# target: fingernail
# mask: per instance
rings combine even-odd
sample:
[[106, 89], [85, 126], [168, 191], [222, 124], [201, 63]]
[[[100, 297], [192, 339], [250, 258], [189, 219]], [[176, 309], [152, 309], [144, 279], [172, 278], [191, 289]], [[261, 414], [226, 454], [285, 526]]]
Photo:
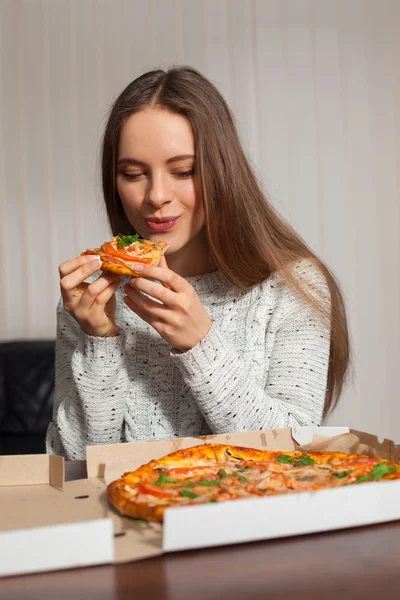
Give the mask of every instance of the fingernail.
[[144, 269], [144, 265], [138, 264], [136, 264], [131, 267], [133, 271], [142, 271]]
[[101, 262], [101, 260], [99, 256], [97, 255], [93, 255], [90, 262], [97, 263], [98, 266], [100, 266]]

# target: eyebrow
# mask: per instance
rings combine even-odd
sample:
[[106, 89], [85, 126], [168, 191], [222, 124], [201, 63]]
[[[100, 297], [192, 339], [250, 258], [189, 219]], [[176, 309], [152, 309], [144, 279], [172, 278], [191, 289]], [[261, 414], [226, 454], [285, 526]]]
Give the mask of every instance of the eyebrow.
[[[117, 165], [134, 165], [145, 166], [145, 162], [133, 158], [125, 157], [127, 158], [122, 158], [117, 161]], [[178, 155], [170, 158], [165, 162], [168, 164], [179, 161], [187, 159], [193, 159], [196, 157], [192, 154], [185, 154], [181, 155]]]

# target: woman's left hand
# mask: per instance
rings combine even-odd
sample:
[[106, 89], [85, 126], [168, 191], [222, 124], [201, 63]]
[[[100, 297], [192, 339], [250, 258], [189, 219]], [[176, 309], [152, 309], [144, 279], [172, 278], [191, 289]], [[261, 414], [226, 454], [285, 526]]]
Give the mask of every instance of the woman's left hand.
[[[212, 323], [211, 319], [201, 303], [193, 287], [183, 278], [168, 268], [164, 256], [159, 267], [145, 265], [138, 278], [133, 278], [124, 287], [126, 294], [124, 300], [127, 306], [151, 326], [174, 348], [184, 352], [192, 348], [204, 338], [210, 330]], [[141, 291], [162, 303], [157, 302], [145, 296]], [[158, 281], [162, 284], [146, 279], [147, 277]]]

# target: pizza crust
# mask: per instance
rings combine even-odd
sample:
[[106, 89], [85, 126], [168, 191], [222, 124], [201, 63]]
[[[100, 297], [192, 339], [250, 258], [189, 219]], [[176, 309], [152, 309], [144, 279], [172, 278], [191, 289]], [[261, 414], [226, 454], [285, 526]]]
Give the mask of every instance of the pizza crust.
[[140, 273], [134, 271], [127, 266], [119, 265], [110, 262], [101, 257], [100, 256], [101, 262], [100, 270], [105, 271], [111, 272], [118, 275], [124, 276], [135, 277], [139, 277]]
[[152, 521], [163, 521], [164, 510], [169, 506], [155, 505], [135, 502], [130, 492], [126, 491], [125, 484], [120, 480], [111, 483], [107, 488], [107, 495], [112, 504], [120, 514], [136, 519], [140, 519]]

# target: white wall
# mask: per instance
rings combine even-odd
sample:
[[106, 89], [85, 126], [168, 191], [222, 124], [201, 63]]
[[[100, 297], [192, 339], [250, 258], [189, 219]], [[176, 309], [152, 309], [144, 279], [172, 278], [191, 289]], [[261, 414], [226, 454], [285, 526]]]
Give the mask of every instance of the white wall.
[[400, 367], [399, 139], [400, 135], [400, 2], [394, 0], [0, 0], [0, 256], [0, 339], [54, 337], [59, 263], [104, 240], [109, 234], [102, 208], [97, 163], [99, 142], [108, 108], [125, 85], [148, 68], [186, 63], [198, 68], [218, 85], [236, 114], [243, 142], [271, 199], [338, 276], [346, 298], [353, 340], [355, 382], [346, 392], [331, 422], [353, 426], [400, 439], [400, 404], [398, 400], [398, 374]]

